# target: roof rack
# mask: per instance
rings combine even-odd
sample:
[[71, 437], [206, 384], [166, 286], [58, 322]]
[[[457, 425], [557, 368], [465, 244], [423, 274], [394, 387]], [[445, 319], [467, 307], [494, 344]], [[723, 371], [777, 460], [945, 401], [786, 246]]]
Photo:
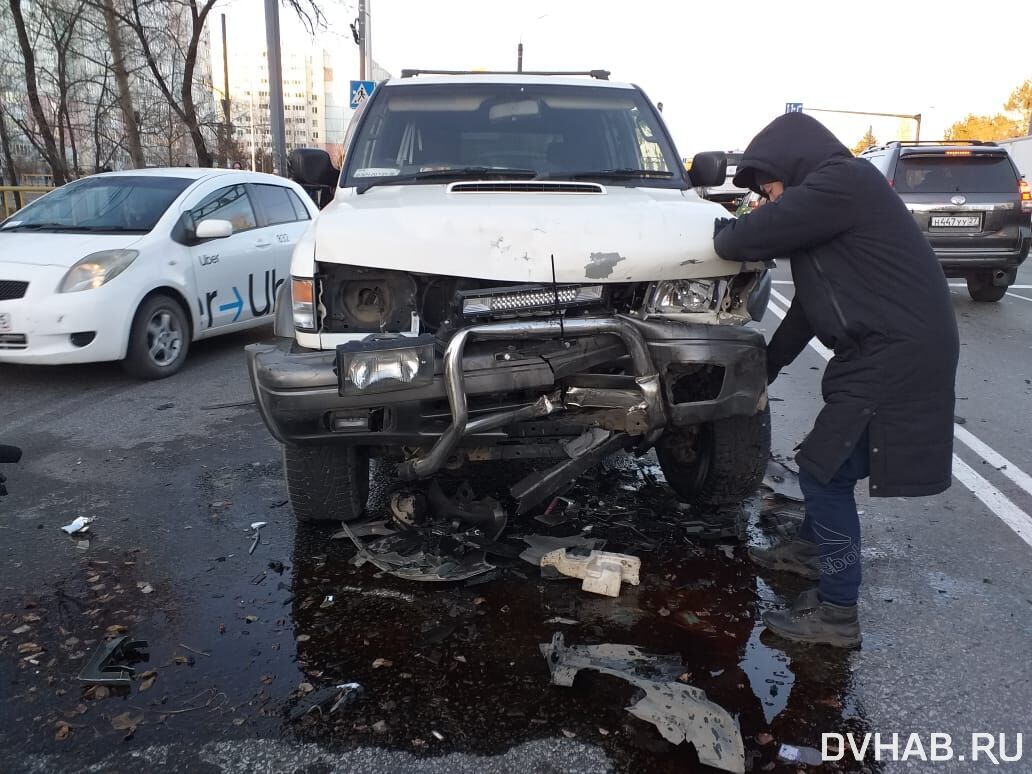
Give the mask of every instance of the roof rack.
[[898, 140], [888, 141], [884, 147], [895, 146], [903, 147], [908, 146], [940, 145], [962, 145], [985, 146], [997, 146], [997, 143], [993, 141], [969, 140], [930, 140], [920, 141]]
[[401, 78], [410, 78], [422, 75], [518, 75], [541, 76], [587, 76], [600, 80], [608, 80], [611, 73], [607, 70], [600, 69], [585, 71], [515, 71], [481, 70], [474, 71], [456, 70], [408, 69], [402, 69]]

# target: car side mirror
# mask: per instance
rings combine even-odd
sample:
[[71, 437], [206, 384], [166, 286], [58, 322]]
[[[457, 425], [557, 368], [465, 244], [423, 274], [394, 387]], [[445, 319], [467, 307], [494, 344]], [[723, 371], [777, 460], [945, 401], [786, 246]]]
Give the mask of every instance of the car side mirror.
[[209, 219], [203, 221], [197, 225], [195, 232], [196, 238], [200, 240], [225, 238], [233, 235], [233, 225], [229, 220], [215, 219]]
[[689, 172], [689, 176], [693, 187], [705, 187], [722, 185], [726, 181], [727, 158], [726, 153], [720, 151], [699, 152], [693, 158]]
[[313, 186], [334, 185], [336, 177], [340, 172], [333, 165], [329, 155], [325, 150], [309, 148], [299, 148], [291, 152], [289, 163], [289, 177], [300, 184]]

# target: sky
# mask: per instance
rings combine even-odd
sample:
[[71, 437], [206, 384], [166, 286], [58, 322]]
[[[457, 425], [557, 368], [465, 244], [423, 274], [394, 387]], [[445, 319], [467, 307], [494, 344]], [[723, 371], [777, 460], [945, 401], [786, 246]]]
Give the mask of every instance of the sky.
[[[799, 102], [850, 147], [871, 127], [879, 141], [912, 137], [915, 121], [811, 112], [815, 108], [923, 115], [921, 139], [940, 139], [948, 126], [969, 113], [999, 113], [1011, 90], [1032, 75], [1032, 0], [1018, 0], [992, 14], [1006, 25], [991, 24], [977, 4], [952, 0], [852, 0], [767, 0], [653, 0], [635, 3], [606, 0], [370, 0], [372, 57], [395, 76], [404, 68], [475, 69], [515, 69], [517, 43], [523, 38], [525, 70], [611, 70], [613, 80], [635, 83], [664, 108], [664, 117], [683, 157], [702, 150], [739, 150], [790, 102]], [[329, 21], [317, 42], [340, 55], [338, 66], [358, 73], [358, 55], [348, 25], [354, 19], [357, 0], [320, 0]], [[258, 0], [223, 0], [233, 30], [261, 23]], [[280, 14], [286, 40], [304, 39], [285, 8]]]

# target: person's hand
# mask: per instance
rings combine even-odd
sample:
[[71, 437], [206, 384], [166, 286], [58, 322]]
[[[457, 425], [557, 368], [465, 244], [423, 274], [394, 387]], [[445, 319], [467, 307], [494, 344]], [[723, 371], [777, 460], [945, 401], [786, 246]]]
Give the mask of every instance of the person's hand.
[[716, 218], [714, 224], [713, 239], [725, 228], [735, 221], [733, 218]]

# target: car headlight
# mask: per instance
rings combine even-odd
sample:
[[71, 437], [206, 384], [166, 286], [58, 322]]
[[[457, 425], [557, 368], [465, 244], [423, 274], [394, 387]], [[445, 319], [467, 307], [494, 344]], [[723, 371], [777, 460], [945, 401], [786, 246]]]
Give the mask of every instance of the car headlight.
[[292, 316], [295, 328], [301, 331], [313, 332], [317, 329], [316, 320], [314, 279], [291, 277]]
[[75, 292], [97, 288], [105, 284], [124, 271], [138, 256], [138, 251], [125, 249], [103, 250], [89, 255], [79, 261], [69, 269], [59, 285], [58, 292]]
[[412, 338], [394, 334], [385, 340], [374, 335], [361, 342], [348, 342], [337, 347], [337, 367], [340, 394], [344, 395], [358, 391], [387, 391], [430, 384], [433, 380], [435, 361], [435, 340], [433, 335], [427, 334]]
[[717, 286], [717, 280], [670, 280], [655, 283], [649, 294], [646, 311], [649, 313], [662, 314], [699, 313], [712, 311], [715, 306], [715, 297]]

